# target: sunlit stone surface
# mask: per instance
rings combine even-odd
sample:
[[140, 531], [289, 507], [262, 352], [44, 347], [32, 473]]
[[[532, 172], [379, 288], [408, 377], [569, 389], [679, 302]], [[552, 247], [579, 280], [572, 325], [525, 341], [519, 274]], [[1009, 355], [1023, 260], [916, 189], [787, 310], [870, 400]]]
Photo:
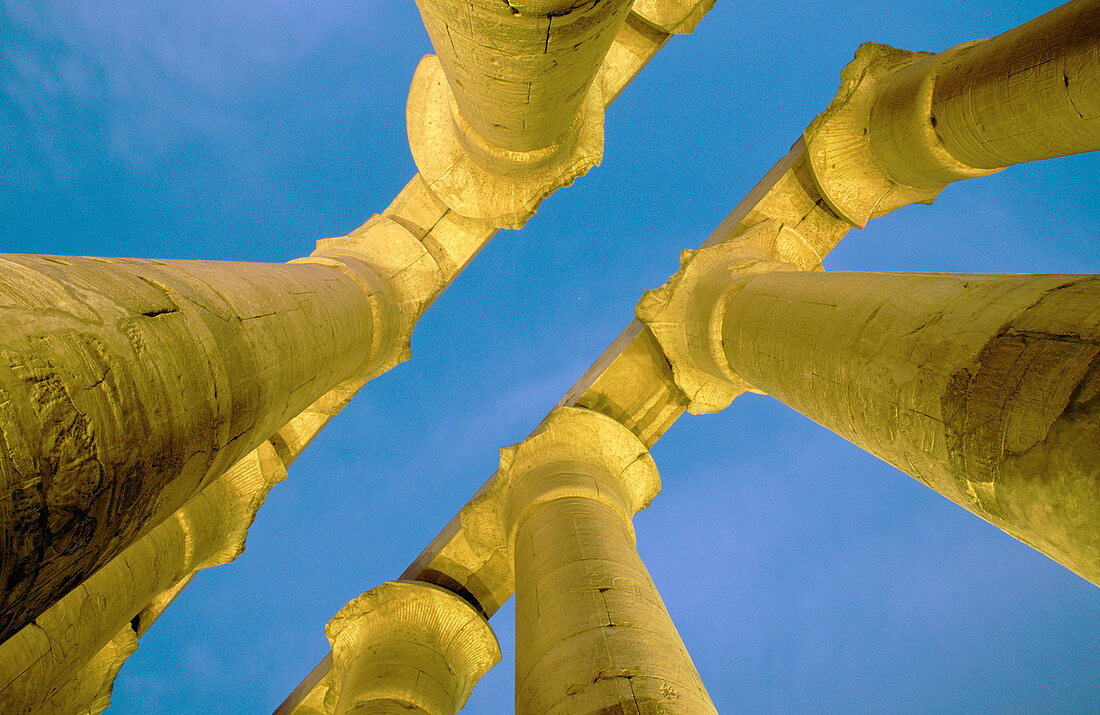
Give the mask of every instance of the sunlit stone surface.
[[[714, 708], [634, 544], [632, 517], [660, 491], [648, 450], [682, 414], [720, 411], [746, 389], [773, 395], [1087, 578], [1100, 582], [1100, 372], [1100, 297], [1095, 276], [824, 273], [821, 261], [852, 228], [907, 204], [930, 201], [948, 182], [982, 176], [1010, 165], [1100, 148], [1100, 2], [1077, 0], [999, 36], [928, 54], [868, 43], [842, 72], [837, 97], [697, 251], [685, 251], [677, 275], [642, 298], [633, 321], [524, 442], [503, 451], [501, 467], [401, 577], [353, 600], [328, 625], [333, 652], [289, 696], [279, 712], [457, 712], [500, 653], [486, 619], [517, 595], [517, 712], [713, 712]], [[410, 357], [410, 336], [419, 318], [499, 229], [523, 226], [545, 198], [602, 160], [604, 111], [673, 34], [690, 32], [712, 6], [710, 0], [554, 1], [421, 0], [418, 4], [437, 53], [423, 59], [413, 79], [405, 120], [418, 173], [386, 209], [346, 236], [322, 239], [312, 254], [285, 264], [0, 256], [0, 631], [0, 710], [98, 712], [108, 705], [112, 680], [142, 635], [198, 571], [236, 558], [257, 510], [291, 463], [367, 381]]]

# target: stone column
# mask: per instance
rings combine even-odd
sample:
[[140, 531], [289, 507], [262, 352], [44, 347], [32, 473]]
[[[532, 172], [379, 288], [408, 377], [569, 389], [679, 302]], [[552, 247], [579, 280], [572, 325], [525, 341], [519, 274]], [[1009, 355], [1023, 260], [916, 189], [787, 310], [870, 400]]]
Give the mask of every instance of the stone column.
[[427, 56], [416, 71], [409, 96], [408, 123], [410, 146], [419, 171], [435, 194], [456, 213], [497, 226], [518, 228], [533, 214], [541, 200], [600, 162], [603, 144], [603, 96], [600, 82], [594, 82], [602, 61], [630, 9], [630, 0], [597, 0], [583, 3], [570, 0], [418, 0], [419, 9], [438, 56]]
[[840, 92], [826, 110], [806, 130], [805, 139], [814, 177], [826, 201], [837, 214], [859, 226], [902, 205], [930, 201], [951, 181], [987, 174], [1013, 164], [1100, 149], [1100, 4], [1097, 0], [1075, 0], [994, 38], [966, 43], [937, 54], [909, 52], [870, 42], [860, 47], [853, 62], [843, 70]]
[[[729, 246], [699, 252], [710, 276], [725, 276], [725, 291], [694, 290], [701, 282], [682, 270], [664, 289], [673, 299], [653, 291], [642, 303], [662, 298], [670, 307], [663, 312], [650, 305], [645, 312], [683, 369], [707, 373], [713, 380], [766, 392], [920, 481], [1100, 586], [1100, 277], [1059, 275], [744, 272], [735, 261], [724, 264], [712, 260]], [[687, 351], [666, 336], [678, 310], [684, 325], [692, 325], [691, 314], [707, 315], [711, 330], [699, 332]], [[688, 310], [693, 292], [701, 299]]]
[[591, 2], [563, 0], [418, 0], [417, 4], [451, 89], [461, 118], [486, 142], [509, 151], [526, 152], [541, 149], [559, 140], [575, 123], [596, 73], [630, 7], [630, 0], [598, 0]]
[[887, 461], [1100, 586], [1100, 277], [945, 274], [776, 273], [750, 277], [728, 305], [722, 331], [727, 365], [743, 379]]
[[636, 550], [631, 515], [647, 505], [660, 489], [657, 470], [643, 444], [626, 428], [610, 418], [584, 409], [558, 408], [524, 443], [502, 450], [501, 471], [506, 488], [503, 511], [514, 554], [516, 602], [516, 712], [524, 714], [566, 713], [577, 715], [616, 712], [713, 713], [714, 707], [651, 579]]
[[49, 696], [39, 711], [46, 713], [72, 713], [76, 715], [97, 715], [109, 707], [115, 678], [128, 657], [136, 651], [138, 636], [132, 628], [124, 628], [80, 669], [77, 673]]
[[[77, 698], [87, 695], [84, 685], [65, 685], [69, 679], [99, 683], [98, 692], [107, 697], [112, 678], [162, 607], [157, 598], [163, 598], [166, 605], [197, 570], [229, 562], [243, 551], [247, 531], [271, 487], [286, 477], [285, 468], [271, 445], [265, 442], [176, 512], [69, 593], [22, 630], [0, 644], [0, 712], [26, 712], [41, 707], [47, 698], [55, 709], [77, 709]], [[133, 640], [133, 648], [112, 648], [111, 643], [128, 644]], [[67, 692], [73, 699], [61, 708]]]
[[991, 169], [1007, 165], [1100, 149], [1100, 3], [1096, 0], [1073, 0], [1023, 25], [985, 41], [973, 43], [953, 54], [937, 73], [932, 96], [930, 122], [946, 150], [959, 161], [973, 167]]
[[0, 640], [10, 636], [257, 446], [334, 386], [384, 368], [399, 343], [394, 293], [373, 267], [350, 255], [314, 258], [312, 263], [270, 264], [19, 256], [0, 256], [0, 435], [6, 447], [0, 451], [0, 539], [4, 554], [0, 571]]
[[326, 633], [332, 646], [333, 684], [324, 698], [325, 712], [341, 714], [354, 712], [364, 715], [406, 715], [411, 712], [426, 715], [453, 715], [462, 709], [477, 681], [501, 658], [499, 646], [485, 618], [460, 597], [435, 585], [410, 581], [386, 582], [350, 602], [327, 624]]

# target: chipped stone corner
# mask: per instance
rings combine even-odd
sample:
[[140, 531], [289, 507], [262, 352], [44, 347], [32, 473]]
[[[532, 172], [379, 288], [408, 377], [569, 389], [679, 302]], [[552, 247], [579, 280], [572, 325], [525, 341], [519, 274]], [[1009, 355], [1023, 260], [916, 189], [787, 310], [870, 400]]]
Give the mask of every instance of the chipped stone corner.
[[975, 43], [966, 43], [937, 54], [907, 51], [876, 43], [865, 43], [859, 47], [853, 60], [842, 70], [840, 89], [826, 109], [810, 123], [803, 134], [815, 184], [834, 213], [862, 229], [869, 220], [914, 203], [930, 204], [940, 191], [951, 181], [985, 175], [996, 170], [974, 169], [954, 159], [943, 147], [937, 135], [931, 109], [933, 90], [938, 73], [957, 54]]

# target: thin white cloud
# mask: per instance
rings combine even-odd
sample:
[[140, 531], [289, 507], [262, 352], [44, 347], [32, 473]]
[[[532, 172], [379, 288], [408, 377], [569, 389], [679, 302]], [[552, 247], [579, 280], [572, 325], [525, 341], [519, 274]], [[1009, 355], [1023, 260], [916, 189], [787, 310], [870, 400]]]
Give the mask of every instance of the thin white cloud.
[[184, 3], [121, 0], [105, 3], [88, 0], [2, 0], [2, 7], [12, 26], [0, 54], [5, 76], [4, 100], [20, 110], [43, 157], [62, 174], [72, 162], [74, 124], [99, 133], [102, 147], [133, 167], [142, 168], [173, 147], [198, 139], [227, 139], [249, 130], [245, 109], [278, 83], [292, 79], [296, 66], [352, 23], [348, 12], [369, 13], [374, 3], [352, 10], [333, 3], [286, 0], [265, 3], [204, 1]]

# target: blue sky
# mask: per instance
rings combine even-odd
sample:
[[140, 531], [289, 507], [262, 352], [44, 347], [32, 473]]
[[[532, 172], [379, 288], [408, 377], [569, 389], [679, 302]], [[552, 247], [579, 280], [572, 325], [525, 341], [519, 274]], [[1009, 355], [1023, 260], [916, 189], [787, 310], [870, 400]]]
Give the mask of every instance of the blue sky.
[[[721, 0], [692, 36], [674, 38], [608, 112], [604, 164], [550, 199], [522, 231], [503, 231], [424, 317], [413, 336], [413, 359], [369, 384], [272, 491], [237, 562], [203, 572], [145, 637], [117, 680], [112, 713], [271, 711], [327, 651], [322, 626], [346, 601], [397, 576], [495, 469], [498, 447], [521, 440], [628, 322], [640, 293], [663, 282], [676, 266], [679, 248], [697, 246], [833, 98], [841, 69], [863, 40], [934, 51], [1013, 27], [1054, 4], [1022, 1], [833, 2], [819, 7], [791, 0], [749, 5]], [[641, 552], [720, 711], [893, 710], [1019, 711], [1084, 709], [1100, 697], [1100, 592], [1078, 577], [770, 398], [746, 395], [718, 416], [684, 417], [653, 449], [665, 490], [635, 521]], [[0, 30], [0, 252], [280, 261], [307, 254], [317, 238], [344, 234], [384, 207], [415, 172], [404, 135], [404, 103], [413, 68], [430, 47], [412, 2], [79, 0], [1, 0]], [[908, 207], [850, 234], [825, 264], [829, 269], [1100, 273], [1100, 157], [1094, 154], [1023, 166], [947, 188], [933, 206]], [[510, 603], [492, 619], [506, 658], [476, 688], [467, 713], [511, 712], [513, 613]]]

